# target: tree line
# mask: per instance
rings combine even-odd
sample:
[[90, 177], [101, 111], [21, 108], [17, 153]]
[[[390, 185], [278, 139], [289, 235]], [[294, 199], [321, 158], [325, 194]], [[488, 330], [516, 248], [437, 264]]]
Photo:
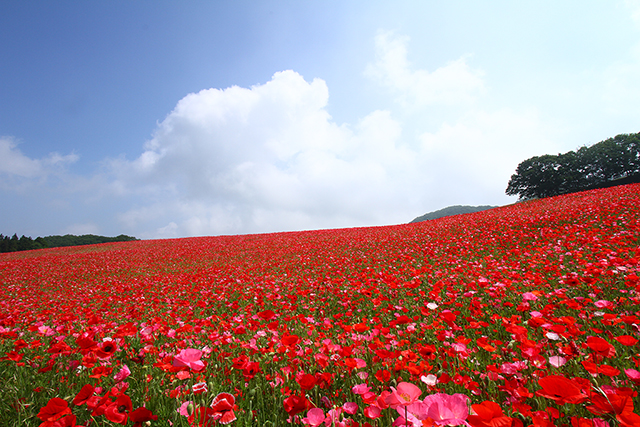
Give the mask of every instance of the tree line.
[[0, 252], [11, 252], [58, 247], [86, 245], [102, 243], [130, 241], [139, 240], [131, 236], [121, 235], [114, 237], [99, 236], [90, 234], [77, 236], [68, 234], [66, 235], [55, 235], [43, 237], [38, 237], [35, 239], [22, 235], [19, 239], [16, 233], [11, 237], [0, 234]]
[[634, 134], [621, 134], [590, 146], [584, 146], [575, 151], [570, 151], [564, 154], [536, 156], [521, 162], [512, 176], [505, 191], [507, 195], [518, 195], [521, 200], [547, 197], [610, 186], [640, 182], [640, 133]]

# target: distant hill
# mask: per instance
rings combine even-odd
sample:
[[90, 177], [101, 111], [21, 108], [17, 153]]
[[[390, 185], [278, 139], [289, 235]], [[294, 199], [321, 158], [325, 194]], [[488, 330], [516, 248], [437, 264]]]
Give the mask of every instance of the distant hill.
[[426, 221], [448, 216], [471, 213], [482, 211], [493, 208], [498, 206], [472, 206], [454, 205], [432, 212], [423, 215], [416, 218], [409, 223], [413, 223]]

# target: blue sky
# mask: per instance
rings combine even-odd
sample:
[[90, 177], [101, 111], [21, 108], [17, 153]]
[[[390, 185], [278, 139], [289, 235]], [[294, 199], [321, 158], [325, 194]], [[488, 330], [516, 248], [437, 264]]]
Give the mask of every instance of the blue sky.
[[36, 236], [68, 233], [113, 235], [125, 233], [142, 239], [397, 224], [452, 204], [507, 204], [516, 201], [503, 192], [518, 163], [531, 156], [569, 151], [619, 134], [640, 132], [640, 2], [636, 1], [394, 1], [100, 1], [6, 1], [0, 4], [0, 220], [0, 233]]

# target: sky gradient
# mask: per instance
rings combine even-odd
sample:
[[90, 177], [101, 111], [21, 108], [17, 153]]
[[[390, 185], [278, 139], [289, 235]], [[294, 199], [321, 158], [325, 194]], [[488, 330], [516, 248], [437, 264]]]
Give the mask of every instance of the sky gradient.
[[517, 201], [503, 193], [518, 164], [531, 156], [564, 152], [620, 134], [640, 132], [640, 1], [445, 1], [120, 1], [99, 2], [2, 1], [0, 15], [0, 233], [35, 236], [70, 234], [132, 235], [143, 239], [398, 224], [449, 205], [503, 205]]

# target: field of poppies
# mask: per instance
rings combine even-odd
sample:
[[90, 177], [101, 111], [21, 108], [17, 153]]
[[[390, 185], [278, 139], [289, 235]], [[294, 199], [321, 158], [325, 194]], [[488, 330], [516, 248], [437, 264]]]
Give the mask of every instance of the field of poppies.
[[460, 425], [496, 427], [521, 426], [640, 426], [640, 185], [630, 185], [525, 202], [483, 212], [406, 225], [285, 233], [130, 242], [1, 254], [0, 264], [0, 426], [219, 426], [405, 426]]

